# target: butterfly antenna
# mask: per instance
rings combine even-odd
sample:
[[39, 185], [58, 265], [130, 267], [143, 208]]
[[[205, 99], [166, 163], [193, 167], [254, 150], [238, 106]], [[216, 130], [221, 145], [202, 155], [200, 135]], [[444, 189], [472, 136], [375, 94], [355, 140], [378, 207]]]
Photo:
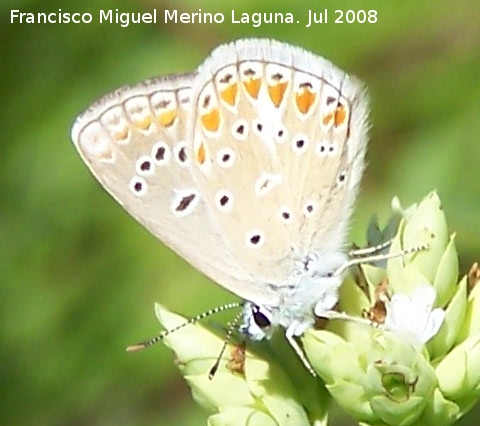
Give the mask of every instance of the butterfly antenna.
[[392, 239], [386, 241], [382, 243], [376, 245], [363, 248], [359, 248], [353, 249], [348, 254], [352, 257], [357, 257], [362, 256], [369, 255], [380, 252], [386, 248], [392, 245], [393, 241], [393, 237]]
[[372, 255], [363, 257], [354, 258], [347, 261], [336, 270], [332, 275], [340, 275], [344, 272], [350, 267], [354, 265], [377, 261], [384, 260], [397, 257], [402, 257], [407, 255], [413, 253], [429, 249], [429, 244], [423, 244], [417, 246], [405, 249], [392, 253]]
[[208, 377], [209, 377], [209, 380], [212, 380], [217, 371], [221, 361], [223, 355], [232, 336], [235, 329], [236, 329], [239, 322], [243, 315], [243, 311], [240, 311], [235, 317], [228, 325], [228, 329], [226, 334], [222, 348], [217, 358], [215, 363], [210, 370]]
[[[228, 310], [238, 308], [243, 306], [243, 303], [238, 302], [234, 302], [213, 308], [200, 314], [177, 326], [172, 329], [161, 332], [160, 334], [150, 339], [127, 347], [126, 350], [128, 352], [135, 352], [144, 349], [153, 345], [164, 339], [167, 336], [181, 329], [186, 326], [196, 323], [214, 314], [222, 312]], [[240, 314], [235, 318], [238, 322], [237, 318]]]

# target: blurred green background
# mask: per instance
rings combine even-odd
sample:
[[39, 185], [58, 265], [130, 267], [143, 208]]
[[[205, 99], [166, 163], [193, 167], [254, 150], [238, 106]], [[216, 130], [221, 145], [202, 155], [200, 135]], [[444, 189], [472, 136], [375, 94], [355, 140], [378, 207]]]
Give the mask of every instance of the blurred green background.
[[[60, 1], [4, 0], [1, 4], [0, 79], [1, 91], [0, 118], [2, 181], [1, 190], [0, 295], [1, 380], [0, 419], [1, 425], [140, 425], [205, 425], [206, 414], [191, 401], [188, 389], [173, 364], [171, 353], [161, 345], [139, 354], [126, 354], [123, 347], [159, 332], [152, 308], [155, 300], [187, 316], [236, 298], [204, 278], [142, 229], [95, 182], [69, 142], [70, 125], [77, 114], [98, 97], [118, 87], [157, 75], [193, 70], [216, 44], [247, 36], [274, 37], [315, 51], [367, 82], [372, 100], [372, 126], [369, 162], [352, 229], [352, 239], [361, 244], [369, 216], [376, 212], [386, 221], [391, 197], [398, 194], [405, 205], [417, 201], [436, 187], [442, 199], [452, 233], [456, 232], [462, 272], [480, 257], [480, 24], [480, 3], [474, 0], [451, 2], [350, 1], [294, 2], [283, 0], [268, 3], [251, 0], [217, 2], [188, 0]], [[164, 10], [223, 12], [229, 20], [232, 7], [238, 12], [291, 12], [305, 20], [308, 8], [319, 12], [328, 7], [330, 23], [309, 28], [300, 25], [202, 24], [140, 24], [123, 28], [115, 24], [98, 25], [98, 10], [121, 8], [122, 12], [144, 12], [156, 7], [161, 17]], [[54, 12], [59, 10], [89, 12], [96, 17], [93, 24], [10, 24], [10, 9], [26, 12]], [[377, 24], [333, 24], [334, 9], [377, 9]], [[478, 424], [479, 409], [462, 420], [463, 425]], [[351, 424], [339, 415], [336, 425]]]

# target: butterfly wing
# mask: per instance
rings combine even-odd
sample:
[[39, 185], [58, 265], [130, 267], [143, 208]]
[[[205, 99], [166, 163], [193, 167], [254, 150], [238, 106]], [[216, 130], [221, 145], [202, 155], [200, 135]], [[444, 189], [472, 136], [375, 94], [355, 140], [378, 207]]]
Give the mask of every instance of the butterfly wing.
[[235, 261], [227, 255], [228, 251], [215, 225], [210, 219], [191, 172], [191, 162], [186, 149], [186, 125], [191, 111], [192, 75], [166, 77], [147, 81], [135, 86], [122, 88], [98, 101], [78, 117], [72, 128], [72, 139], [76, 148], [94, 176], [122, 207], [153, 234], [198, 269], [217, 282], [239, 284], [251, 279]]
[[260, 304], [277, 305], [279, 296], [277, 291], [312, 251], [321, 257], [342, 249], [348, 221], [363, 168], [366, 139], [366, 104], [363, 86], [325, 60], [301, 49], [273, 41], [251, 39], [219, 47], [205, 62], [196, 75], [166, 77], [125, 88], [103, 98], [78, 118], [72, 129], [72, 139], [80, 154], [96, 178], [121, 205], [153, 234], [213, 280], [242, 297]]
[[289, 284], [288, 277], [302, 267], [308, 254], [314, 253], [328, 263], [330, 253], [343, 252], [348, 222], [362, 172], [367, 141], [367, 104], [363, 85], [324, 59], [302, 49], [267, 39], [242, 40], [217, 48], [200, 68], [194, 82], [192, 122], [188, 139], [193, 141], [194, 176], [212, 219], [219, 227], [224, 244], [248, 273], [258, 280], [248, 288], [239, 288], [235, 282], [223, 285], [250, 300], [265, 299], [275, 305], [276, 289]]

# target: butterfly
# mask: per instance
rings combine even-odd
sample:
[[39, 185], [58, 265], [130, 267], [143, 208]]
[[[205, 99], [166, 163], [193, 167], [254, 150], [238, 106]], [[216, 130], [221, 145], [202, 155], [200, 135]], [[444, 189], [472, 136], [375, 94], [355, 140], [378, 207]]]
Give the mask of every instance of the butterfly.
[[155, 78], [136, 85], [122, 88], [100, 99], [76, 119], [72, 129], [72, 140], [80, 155], [94, 176], [119, 204], [156, 237], [212, 280], [244, 300], [241, 331], [253, 340], [267, 339], [275, 328], [283, 327], [288, 341], [300, 352], [295, 339], [312, 326], [316, 315], [327, 315], [339, 301], [338, 292], [348, 258], [346, 243], [349, 222], [364, 168], [368, 134], [368, 101], [364, 84], [323, 58], [301, 48], [272, 39], [240, 39], [217, 47], [194, 73]]

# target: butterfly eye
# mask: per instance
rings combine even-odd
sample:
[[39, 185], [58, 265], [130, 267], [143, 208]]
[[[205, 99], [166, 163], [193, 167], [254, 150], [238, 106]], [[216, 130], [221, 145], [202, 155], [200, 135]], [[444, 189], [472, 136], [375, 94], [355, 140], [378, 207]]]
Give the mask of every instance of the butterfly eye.
[[271, 326], [271, 323], [268, 317], [260, 311], [260, 307], [255, 305], [252, 308], [252, 313], [253, 319], [255, 323], [259, 328], [264, 329], [265, 329]]

